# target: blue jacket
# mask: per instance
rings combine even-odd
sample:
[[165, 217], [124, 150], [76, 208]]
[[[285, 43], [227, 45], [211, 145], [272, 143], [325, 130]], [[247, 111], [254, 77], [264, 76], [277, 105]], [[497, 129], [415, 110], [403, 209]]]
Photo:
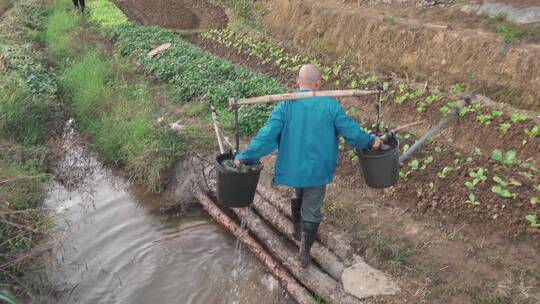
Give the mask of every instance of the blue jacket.
[[359, 127], [357, 122], [347, 115], [336, 99], [325, 97], [315, 97], [291, 101], [285, 101], [277, 105], [265, 125], [251, 141], [246, 150], [236, 156], [237, 160], [244, 162], [254, 162], [278, 149], [278, 154], [275, 167], [275, 174], [274, 183], [284, 185], [294, 188], [299, 188], [323, 186], [332, 182], [337, 163], [338, 155], [339, 135], [343, 136], [346, 143], [360, 149], [367, 147], [374, 138]]

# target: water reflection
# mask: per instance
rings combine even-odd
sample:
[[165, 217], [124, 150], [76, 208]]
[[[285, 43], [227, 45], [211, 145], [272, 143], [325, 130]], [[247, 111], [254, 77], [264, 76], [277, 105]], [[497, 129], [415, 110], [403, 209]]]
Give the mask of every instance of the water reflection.
[[105, 167], [77, 141], [77, 136], [69, 126], [64, 139], [68, 153], [62, 161], [58, 172], [59, 180], [51, 184], [46, 203], [56, 213], [52, 234], [63, 246], [55, 254], [56, 265], [50, 275], [54, 283], [64, 290], [59, 303], [283, 303], [290, 302], [277, 282], [261, 268], [252, 256], [235, 248], [236, 241], [218, 226], [211, 222], [204, 213], [197, 212], [187, 215], [170, 211], [165, 213], [158, 210], [162, 203], [161, 198], [136, 189], [124, 179]]

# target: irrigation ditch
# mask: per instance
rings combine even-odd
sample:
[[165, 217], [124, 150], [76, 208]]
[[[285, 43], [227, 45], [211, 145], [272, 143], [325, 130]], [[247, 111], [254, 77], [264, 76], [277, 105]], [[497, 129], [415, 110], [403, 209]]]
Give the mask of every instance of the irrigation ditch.
[[[325, 206], [326, 218], [314, 254], [318, 265], [304, 272], [296, 263], [293, 244], [280, 236], [290, 234], [288, 190], [273, 188], [270, 183], [274, 155], [264, 160], [266, 169], [253, 209], [226, 211], [228, 222], [238, 224], [240, 239], [250, 238], [241, 229], [247, 224], [253, 241], [262, 243], [263, 260], [275, 259], [268, 267], [283, 267], [277, 273], [291, 273], [301, 303], [310, 303], [312, 292], [328, 303], [400, 303], [404, 301], [438, 303], [443, 299], [449, 303], [535, 303], [539, 297], [538, 232], [525, 217], [537, 211], [532, 199], [539, 196], [538, 134], [533, 129], [540, 124], [533, 113], [491, 103], [481, 96], [475, 96], [475, 105], [467, 108], [455, 126], [444, 132], [414, 159], [403, 166], [399, 185], [387, 191], [375, 191], [364, 186], [354, 151], [342, 144], [336, 182], [331, 186]], [[202, 200], [213, 202], [213, 179], [201, 180], [200, 172], [211, 172], [213, 154], [207, 151], [217, 150], [212, 135], [209, 105], [215, 106], [227, 133], [231, 131], [233, 118], [227, 106], [228, 97], [239, 98], [285, 92], [290, 88], [299, 64], [315, 60], [324, 69], [326, 88], [373, 88], [382, 80], [391, 87], [383, 105], [383, 119], [389, 128], [419, 120], [424, 122], [400, 137], [407, 147], [454, 106], [456, 100], [467, 95], [459, 85], [446, 92], [428, 85], [366, 74], [349, 63], [311, 57], [300, 49], [285, 47], [274, 40], [251, 36], [245, 32], [220, 29], [197, 35], [149, 26], [163, 14], [170, 14], [171, 10], [161, 11], [151, 19], [139, 19], [144, 25], [132, 22], [109, 0], [89, 1], [90, 14], [86, 16], [75, 15], [67, 1], [17, 4], [10, 12], [36, 13], [36, 23], [16, 34], [33, 43], [26, 50], [37, 49], [46, 54], [41, 59], [64, 91], [55, 98], [71, 103], [41, 112], [55, 114], [62, 123], [68, 118], [57, 109], [68, 109], [76, 118], [78, 129], [89, 138], [88, 143], [107, 165], [121, 168], [119, 173], [149, 191], [160, 192], [167, 200], [149, 208], [153, 224], [161, 226], [158, 216], [178, 212], [182, 217], [201, 207], [190, 193], [195, 184], [195, 196]], [[133, 299], [138, 293], [128, 291], [139, 283], [123, 283], [122, 271], [110, 271], [107, 277], [123, 291], [121, 295], [109, 290], [92, 295], [89, 281], [80, 281], [87, 286], [78, 288], [70, 278], [65, 288], [53, 287], [65, 295], [71, 287], [85, 299]], [[246, 106], [241, 109], [240, 122], [245, 142], [265, 121], [272, 106]], [[368, 98], [342, 98], [342, 105], [367, 128], [373, 123], [374, 103]], [[158, 254], [180, 250], [172, 245], [161, 251], [146, 251], [133, 259], [152, 264], [167, 258]], [[360, 287], [374, 277], [363, 277], [357, 272], [378, 276], [383, 287], [378, 290], [374, 284], [365, 290], [353, 291], [341, 284], [346, 280]], [[154, 288], [169, 294], [176, 274], [162, 270], [166, 278], [156, 276]], [[16, 62], [12, 50], [3, 48], [0, 57], [0, 71], [29, 71], [4, 64]], [[184, 260], [175, 258], [147, 271], [155, 271], [164, 265], [168, 268], [182, 267]], [[141, 14], [134, 3], [126, 2], [120, 6], [130, 16]], [[148, 52], [164, 43], [171, 43], [172, 47], [154, 57], [147, 56]], [[161, 235], [158, 231], [151, 235], [168, 238], [167, 244], [173, 244], [178, 234]], [[258, 269], [252, 277], [252, 281], [268, 280]], [[39, 130], [60, 130], [58, 124], [53, 127], [41, 122]], [[179, 223], [165, 220], [166, 232]], [[196, 302], [216, 296], [207, 294], [197, 299], [184, 295]], [[269, 302], [289, 301], [282, 294]], [[3, 120], [0, 126], [6, 130], [11, 127]], [[27, 16], [14, 14], [14, 22]], [[246, 302], [259, 296], [246, 294]], [[277, 275], [283, 286], [288, 287], [286, 280]], [[212, 266], [220, 270], [224, 265], [217, 262]], [[156, 291], [154, 300], [165, 300]], [[188, 26], [208, 28], [196, 22]], [[345, 280], [342, 275], [346, 269], [349, 277]], [[254, 288], [265, 288], [263, 282]], [[40, 188], [48, 180], [43, 177]]]

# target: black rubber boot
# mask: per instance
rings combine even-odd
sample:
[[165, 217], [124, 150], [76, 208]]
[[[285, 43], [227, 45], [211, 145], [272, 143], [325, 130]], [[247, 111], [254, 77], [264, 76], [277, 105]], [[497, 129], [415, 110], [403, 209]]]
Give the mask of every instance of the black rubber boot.
[[301, 211], [302, 200], [300, 199], [294, 198], [292, 199], [291, 200], [291, 210], [293, 226], [294, 226], [293, 236], [296, 241], [300, 241], [301, 239], [302, 230]]
[[319, 223], [315, 223], [303, 221], [303, 228], [301, 242], [299, 250], [298, 257], [302, 267], [306, 268], [310, 265], [311, 261], [310, 251], [313, 244], [316, 238], [319, 226]]

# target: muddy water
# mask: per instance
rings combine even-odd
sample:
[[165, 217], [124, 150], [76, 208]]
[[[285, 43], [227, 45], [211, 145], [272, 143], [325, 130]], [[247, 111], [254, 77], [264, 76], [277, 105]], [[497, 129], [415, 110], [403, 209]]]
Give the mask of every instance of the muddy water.
[[204, 212], [187, 215], [160, 211], [161, 198], [143, 193], [110, 170], [102, 166], [95, 158], [76, 143], [76, 137], [72, 133], [66, 137], [66, 144], [69, 152], [61, 164], [59, 174], [64, 183], [52, 183], [46, 203], [54, 211], [56, 224], [52, 237], [62, 244], [62, 248], [56, 252], [57, 265], [51, 270], [52, 281], [63, 290], [59, 303], [261, 303], [286, 303], [290, 302], [277, 282], [260, 267], [257, 261], [244, 251], [235, 249], [236, 241], [218, 226], [210, 221]]

